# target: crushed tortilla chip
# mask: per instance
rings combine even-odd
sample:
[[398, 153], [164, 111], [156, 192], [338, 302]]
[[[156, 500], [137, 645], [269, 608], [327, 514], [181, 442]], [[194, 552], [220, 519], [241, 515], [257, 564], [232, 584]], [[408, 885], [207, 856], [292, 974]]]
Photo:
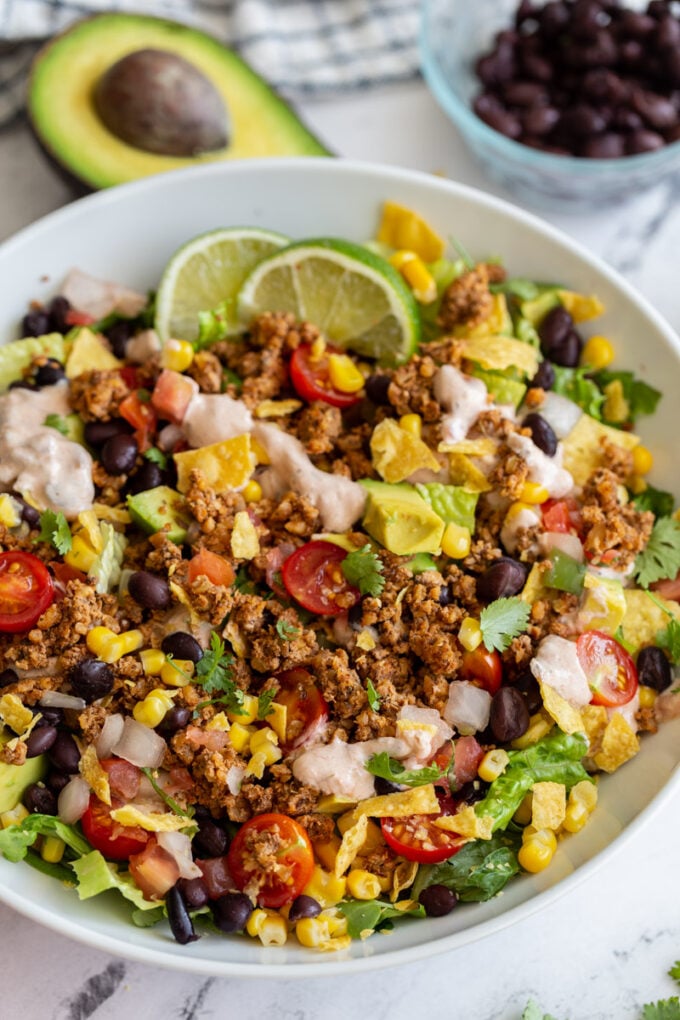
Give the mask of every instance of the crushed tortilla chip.
[[576, 292], [560, 289], [558, 292], [559, 299], [564, 308], [569, 312], [576, 323], [590, 320], [600, 316], [605, 312], [605, 307], [601, 301], [594, 295], [586, 295]]
[[554, 594], [554, 590], [549, 589], [543, 582], [543, 577], [545, 572], [543, 564], [535, 563], [531, 568], [519, 597], [530, 605], [535, 604], [538, 600], [549, 599]]
[[582, 780], [573, 786], [570, 791], [569, 798], [569, 803], [580, 803], [584, 805], [590, 814], [593, 812], [597, 804], [598, 796], [598, 789], [595, 782], [588, 780]]
[[100, 520], [105, 520], [113, 524], [128, 525], [131, 520], [128, 510], [120, 507], [112, 507], [105, 504], [98, 503], [94, 503], [92, 509], [96, 516]]
[[535, 375], [540, 361], [540, 355], [536, 348], [525, 342], [506, 336], [484, 336], [486, 337], [469, 338], [462, 341], [463, 357], [480, 365], [485, 369], [502, 371], [511, 368], [516, 368], [526, 375], [531, 378]]
[[21, 736], [30, 728], [34, 720], [34, 716], [30, 709], [23, 705], [20, 699], [16, 694], [10, 693], [0, 696], [0, 717], [5, 724], [18, 735]]
[[538, 681], [544, 708], [550, 716], [558, 725], [563, 732], [569, 734], [584, 732], [585, 726], [579, 710], [575, 708], [554, 689], [539, 678]]
[[614, 771], [631, 758], [638, 752], [640, 745], [638, 738], [623, 716], [618, 712], [613, 714], [606, 727], [602, 737], [601, 748], [593, 757], [596, 766], [603, 771], [610, 773]]
[[589, 755], [591, 756], [599, 750], [601, 745], [602, 737], [607, 726], [608, 720], [607, 712], [605, 706], [589, 704], [580, 709], [584, 725], [584, 729], [589, 742]]
[[399, 426], [395, 420], [387, 417], [375, 427], [371, 436], [370, 443], [373, 465], [382, 478], [389, 483], [399, 483], [420, 469], [427, 469], [437, 472], [441, 470], [441, 466], [428, 445], [420, 439]]
[[630, 451], [641, 442], [637, 435], [607, 426], [584, 413], [578, 420], [576, 424], [562, 441], [563, 453], [563, 467], [570, 472], [576, 485], [584, 485], [595, 470], [606, 465], [605, 449], [601, 440], [605, 439], [624, 450]]
[[372, 651], [376, 646], [376, 642], [369, 628], [365, 628], [357, 635], [356, 642], [356, 646], [364, 651]]
[[354, 818], [364, 815], [375, 817], [405, 817], [412, 814], [440, 814], [440, 805], [435, 792], [433, 784], [427, 784], [422, 786], [400, 792], [369, 798], [359, 803], [352, 813]]
[[287, 416], [293, 414], [302, 407], [302, 401], [295, 399], [288, 399], [276, 401], [267, 399], [258, 404], [254, 411], [254, 417], [260, 419], [267, 419]]
[[566, 789], [564, 784], [548, 781], [535, 783], [532, 788], [532, 815], [531, 824], [537, 829], [548, 829], [556, 831], [564, 820], [566, 811]]
[[107, 805], [111, 806], [111, 795], [108, 775], [99, 762], [94, 745], [89, 745], [81, 756], [79, 766], [80, 774], [100, 800]]
[[491, 839], [493, 832], [494, 819], [490, 816], [477, 816], [473, 805], [468, 805], [453, 815], [444, 815], [434, 820], [432, 824], [444, 830], [457, 833], [468, 838]]
[[191, 819], [171, 812], [159, 813], [148, 813], [143, 811], [131, 804], [127, 804], [111, 811], [111, 818], [123, 826], [138, 826], [146, 831], [155, 832], [169, 832], [181, 830], [192, 824]]
[[361, 815], [356, 822], [348, 828], [344, 834], [335, 859], [334, 874], [336, 878], [340, 878], [349, 868], [357, 856], [365, 841], [368, 822], [368, 815]]
[[473, 462], [468, 456], [457, 452], [449, 453], [449, 472], [451, 484], [462, 487], [473, 492], [482, 492], [491, 491], [493, 486], [482, 471]]
[[441, 452], [457, 453], [468, 456], [476, 456], [481, 457], [494, 455], [498, 448], [498, 442], [489, 436], [476, 439], [466, 439], [455, 442], [443, 442], [439, 444], [438, 449]]
[[246, 511], [240, 511], [235, 514], [233, 531], [231, 538], [231, 551], [233, 556], [238, 559], [251, 560], [260, 553], [260, 543], [256, 528]]
[[665, 630], [672, 617], [680, 620], [680, 604], [662, 598], [657, 594], [634, 588], [624, 588], [624, 594], [626, 609], [621, 625], [621, 632], [623, 639], [633, 655], [640, 648], [646, 645], [656, 644], [656, 636], [659, 631]]
[[[394, 904], [402, 890], [410, 887], [414, 882], [418, 868], [418, 863], [405, 860], [398, 861], [392, 875], [390, 895], [390, 901]], [[403, 901], [406, 903], [410, 903], [414, 901]]]

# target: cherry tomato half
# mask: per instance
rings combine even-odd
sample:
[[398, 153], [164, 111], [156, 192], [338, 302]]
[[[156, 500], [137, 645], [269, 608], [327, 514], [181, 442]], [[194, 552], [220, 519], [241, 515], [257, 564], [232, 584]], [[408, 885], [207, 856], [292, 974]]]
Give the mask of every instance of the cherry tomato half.
[[123, 826], [111, 819], [111, 811], [124, 806], [126, 801], [112, 795], [110, 807], [92, 793], [88, 807], [81, 819], [81, 824], [85, 837], [91, 845], [108, 859], [116, 861], [128, 860], [131, 855], [141, 853], [148, 842], [149, 834], [144, 829], [134, 826]]
[[238, 888], [257, 900], [259, 906], [277, 909], [292, 902], [303, 890], [311, 879], [314, 867], [313, 849], [306, 831], [299, 823], [285, 815], [274, 813], [268, 813], [255, 816], [241, 827], [234, 838], [228, 852], [228, 867]]
[[584, 671], [593, 694], [592, 703], [612, 707], [621, 706], [628, 703], [634, 696], [638, 688], [637, 670], [633, 660], [626, 650], [611, 636], [597, 630], [593, 630], [580, 635], [577, 641], [577, 652], [580, 664]]
[[360, 591], [349, 583], [342, 572], [341, 564], [347, 555], [346, 551], [333, 543], [322, 540], [314, 540], [299, 548], [286, 559], [281, 568], [283, 583], [288, 593], [305, 608], [319, 615], [335, 615], [348, 609], [359, 602], [361, 597]]
[[472, 651], [464, 651], [461, 672], [462, 679], [469, 680], [492, 695], [500, 688], [502, 679], [502, 663], [498, 651], [489, 651], [481, 645]]
[[467, 840], [458, 834], [441, 829], [433, 824], [434, 818], [457, 813], [458, 805], [453, 797], [437, 792], [440, 808], [440, 815], [412, 815], [401, 818], [381, 818], [381, 828], [384, 839], [395, 852], [410, 861], [429, 864], [439, 863], [451, 857], [460, 850]]
[[19, 633], [29, 630], [53, 601], [55, 596], [54, 582], [46, 566], [33, 554], [17, 550], [0, 552], [0, 631], [7, 633]]
[[335, 388], [330, 381], [328, 366], [328, 355], [342, 352], [327, 345], [322, 358], [312, 359], [312, 347], [308, 344], [301, 344], [292, 355], [289, 368], [291, 381], [296, 391], [301, 398], [309, 402], [320, 400], [340, 408], [349, 408], [361, 400], [360, 394], [343, 392]]
[[309, 672], [302, 668], [294, 668], [276, 675], [279, 686], [275, 699], [276, 703], [287, 706], [285, 739], [281, 742], [282, 750], [287, 754], [304, 744], [310, 734], [310, 730], [328, 717], [328, 707], [324, 698]]
[[[484, 749], [472, 735], [458, 736], [454, 741], [447, 741], [436, 753], [432, 761], [445, 775], [437, 783], [447, 789], [455, 783], [455, 788], [459, 789], [464, 785], [476, 779], [479, 765], [485, 753]], [[451, 768], [453, 757], [453, 769]]]

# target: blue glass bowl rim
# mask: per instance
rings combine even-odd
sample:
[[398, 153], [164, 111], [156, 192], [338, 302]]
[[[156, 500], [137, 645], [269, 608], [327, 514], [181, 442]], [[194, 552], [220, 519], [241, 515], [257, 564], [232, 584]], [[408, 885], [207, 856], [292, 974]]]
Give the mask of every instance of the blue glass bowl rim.
[[[437, 0], [422, 0], [419, 41], [422, 74], [429, 88], [440, 105], [459, 126], [464, 135], [477, 135], [515, 163], [522, 163], [560, 175], [577, 176], [594, 179], [627, 175], [637, 170], [651, 172], [655, 167], [669, 171], [673, 168], [669, 165], [677, 162], [680, 171], [680, 139], [655, 151], [611, 159], [583, 158], [546, 153], [510, 139], [486, 124], [453, 91], [430, 44], [430, 24], [432, 9]], [[452, 9], [456, 0], [447, 0]]]

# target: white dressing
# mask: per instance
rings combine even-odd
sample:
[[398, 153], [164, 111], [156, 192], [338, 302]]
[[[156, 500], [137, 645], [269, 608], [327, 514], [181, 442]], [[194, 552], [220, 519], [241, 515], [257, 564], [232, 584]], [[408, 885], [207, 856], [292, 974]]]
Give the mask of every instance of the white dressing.
[[562, 467], [562, 447], [558, 444], [557, 451], [553, 457], [549, 457], [535, 444], [531, 438], [514, 432], [507, 439], [508, 446], [525, 461], [529, 470], [528, 476], [531, 481], [541, 485], [548, 491], [550, 497], [559, 499], [569, 494], [574, 489], [574, 481], [571, 473]]
[[592, 695], [588, 681], [579, 661], [576, 643], [556, 635], [549, 635], [541, 641], [536, 655], [530, 664], [530, 669], [536, 679], [550, 687], [575, 708], [583, 707], [591, 701]]
[[435, 397], [442, 408], [446, 412], [441, 421], [441, 434], [443, 442], [452, 443], [462, 441], [478, 417], [488, 406], [488, 393], [485, 384], [479, 379], [465, 375], [452, 365], [445, 365], [439, 368], [434, 378], [433, 388]]
[[227, 440], [251, 431], [253, 427], [253, 419], [250, 411], [242, 401], [236, 400], [226, 394], [199, 394], [197, 385], [195, 394], [190, 401], [182, 422], [182, 427], [187, 440], [194, 449]]
[[328, 794], [343, 796], [359, 801], [375, 795], [374, 776], [366, 770], [365, 764], [372, 755], [385, 752], [392, 757], [403, 757], [408, 748], [403, 741], [389, 736], [356, 743], [348, 743], [336, 738], [327, 744], [315, 746], [303, 752], [292, 764], [292, 771], [298, 781]]
[[129, 340], [125, 348], [125, 355], [128, 360], [135, 364], [143, 364], [155, 354], [161, 350], [161, 342], [155, 330], [151, 329], [147, 329], [137, 334]]

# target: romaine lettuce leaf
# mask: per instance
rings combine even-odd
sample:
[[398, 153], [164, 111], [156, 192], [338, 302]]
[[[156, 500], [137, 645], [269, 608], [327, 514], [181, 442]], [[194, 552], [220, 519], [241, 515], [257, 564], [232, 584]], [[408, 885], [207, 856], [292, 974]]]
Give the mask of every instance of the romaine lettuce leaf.
[[40, 835], [59, 837], [78, 857], [90, 852], [91, 848], [89, 844], [76, 828], [63, 822], [55, 816], [39, 814], [31, 814], [20, 823], [0, 830], [0, 851], [8, 861], [15, 862], [25, 859], [28, 850]]
[[479, 493], [468, 491], [462, 487], [437, 483], [416, 484], [415, 488], [419, 494], [431, 507], [434, 511], [446, 524], [453, 523], [466, 528], [473, 534], [475, 526], [475, 511]]
[[399, 909], [397, 905], [377, 900], [367, 901], [349, 900], [338, 904], [338, 909], [346, 916], [348, 923], [348, 933], [352, 939], [360, 939], [362, 932], [375, 930], [386, 921], [405, 917], [425, 917], [425, 910], [419, 903], [414, 902], [410, 910]]
[[509, 831], [496, 833], [490, 840], [474, 840], [469, 842], [450, 859], [439, 864], [420, 867], [412, 892], [413, 897], [417, 899], [424, 888], [436, 884], [441, 884], [452, 890], [462, 902], [480, 902], [488, 900], [497, 895], [511, 877], [518, 873], [517, 851], [522, 842], [519, 833]]
[[116, 865], [109, 863], [98, 850], [92, 850], [71, 864], [77, 879], [77, 889], [80, 900], [88, 899], [110, 889], [117, 890], [139, 910], [156, 910], [161, 904], [157, 901], [150, 901], [145, 899], [140, 889], [135, 885], [131, 876], [126, 872], [119, 872]]

